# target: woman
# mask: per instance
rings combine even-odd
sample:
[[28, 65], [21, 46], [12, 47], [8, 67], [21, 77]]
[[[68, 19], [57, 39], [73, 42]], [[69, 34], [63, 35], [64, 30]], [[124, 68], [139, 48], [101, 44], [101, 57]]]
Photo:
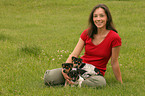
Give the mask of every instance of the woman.
[[[107, 64], [111, 56], [111, 63], [114, 74], [117, 80], [121, 82], [122, 84], [122, 79], [120, 70], [119, 65], [118, 59], [120, 50], [121, 43], [121, 39], [117, 33], [117, 30], [114, 28], [112, 18], [109, 10], [107, 6], [103, 4], [98, 4], [100, 5], [95, 6], [92, 11], [89, 18], [89, 25], [88, 29], [84, 30], [84, 31], [81, 35], [79, 40], [75, 48], [71, 54], [68, 58], [66, 62], [67, 63], [72, 63], [72, 56], [79, 57], [80, 54], [83, 48], [85, 47], [85, 52], [83, 56], [80, 58], [82, 58], [84, 63], [91, 64], [98, 68], [103, 76], [97, 76], [93, 76], [87, 79], [82, 82], [82, 86], [89, 86], [94, 87], [101, 86], [105, 86], [106, 84], [105, 78], [103, 77], [105, 75], [106, 67]], [[74, 83], [69, 80], [72, 79], [68, 77], [67, 74], [62, 71], [63, 77], [71, 84], [73, 84]]]

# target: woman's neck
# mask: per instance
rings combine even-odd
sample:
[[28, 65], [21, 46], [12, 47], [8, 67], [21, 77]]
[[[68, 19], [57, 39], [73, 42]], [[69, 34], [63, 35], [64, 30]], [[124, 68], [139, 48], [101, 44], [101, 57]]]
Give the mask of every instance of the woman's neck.
[[98, 35], [104, 35], [109, 32], [108, 31], [106, 28], [105, 28], [100, 28], [102, 29], [98, 29]]

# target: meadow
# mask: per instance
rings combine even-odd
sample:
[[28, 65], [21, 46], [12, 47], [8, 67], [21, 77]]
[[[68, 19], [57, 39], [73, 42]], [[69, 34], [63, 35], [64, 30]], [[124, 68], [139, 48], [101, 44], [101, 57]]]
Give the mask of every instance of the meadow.
[[[145, 42], [145, 10], [145, 5], [144, 0], [0, 0], [0, 95], [3, 96], [145, 96]], [[69, 55], [73, 50], [79, 38], [81, 33], [88, 27], [88, 18], [91, 11], [93, 7], [99, 3], [103, 3], [107, 5], [111, 11], [114, 23], [119, 35], [122, 39], [122, 45], [120, 54], [119, 59], [120, 67], [123, 80], [123, 84], [120, 84], [115, 78], [111, 66], [110, 61], [107, 66], [107, 70], [105, 76], [107, 82], [107, 86], [103, 88], [91, 88], [87, 87], [83, 88], [71, 87], [65, 87], [60, 86], [50, 87], [44, 85], [43, 80], [44, 72], [51, 69], [60, 68], [62, 63], [64, 63]], [[81, 55], [85, 54], [82, 51]]]

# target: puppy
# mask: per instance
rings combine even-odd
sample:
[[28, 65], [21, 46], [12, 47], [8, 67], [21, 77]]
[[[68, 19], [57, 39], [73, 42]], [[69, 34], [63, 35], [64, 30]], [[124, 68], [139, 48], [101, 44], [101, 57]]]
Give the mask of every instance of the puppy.
[[[63, 72], [67, 74], [72, 70], [73, 64], [71, 63], [64, 63], [62, 64]], [[66, 81], [65, 81], [65, 85], [66, 87], [68, 82]]]
[[[78, 70], [76, 69], [78, 68], [72, 68], [72, 69], [68, 74], [68, 76], [72, 78], [72, 83], [73, 81], [75, 86], [76, 85], [77, 87], [77, 84], [80, 88], [81, 86], [81, 85], [84, 80], [80, 75]], [[72, 86], [73, 86], [73, 85], [72, 84]]]
[[82, 65], [82, 59], [81, 58], [77, 58], [73, 56], [72, 59], [73, 66], [74, 68], [78, 68], [80, 65], [81, 63]]
[[82, 63], [79, 67], [79, 69], [78, 69], [82, 77], [85, 79], [89, 78], [90, 76], [97, 75], [101, 75], [100, 71], [98, 70], [100, 69], [98, 69], [93, 65], [85, 63]]
[[63, 63], [62, 65], [63, 71], [64, 73], [68, 73], [72, 70], [73, 66], [73, 64], [71, 63]]

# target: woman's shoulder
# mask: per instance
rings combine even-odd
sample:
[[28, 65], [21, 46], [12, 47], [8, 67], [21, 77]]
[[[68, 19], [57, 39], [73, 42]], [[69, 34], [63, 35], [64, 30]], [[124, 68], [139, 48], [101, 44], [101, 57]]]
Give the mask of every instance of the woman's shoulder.
[[85, 29], [82, 33], [86, 35], [88, 34], [88, 30], [90, 29]]
[[121, 46], [122, 42], [120, 37], [119, 34], [112, 30], [110, 31], [110, 35], [109, 39], [110, 39], [112, 43], [111, 42], [112, 46], [112, 47]]
[[110, 37], [113, 38], [120, 38], [119, 34], [112, 30], [110, 30]]
[[88, 37], [89, 39], [88, 33], [88, 29], [85, 29], [82, 33], [80, 37], [81, 37], [82, 40], [83, 38], [84, 42]]
[[81, 35], [88, 36], [88, 29], [85, 29], [82, 33]]

